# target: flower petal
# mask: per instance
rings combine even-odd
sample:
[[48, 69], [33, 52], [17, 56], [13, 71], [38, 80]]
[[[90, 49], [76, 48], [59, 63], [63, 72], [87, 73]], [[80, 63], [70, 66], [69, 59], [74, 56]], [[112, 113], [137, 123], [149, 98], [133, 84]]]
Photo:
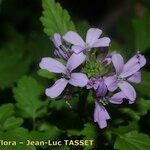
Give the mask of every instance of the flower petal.
[[134, 88], [127, 82], [125, 81], [121, 81], [123, 82], [119, 82], [118, 85], [119, 87], [128, 99], [132, 101], [132, 102], [135, 101], [136, 97], [136, 93]]
[[106, 94], [108, 90], [108, 89], [104, 81], [104, 78], [101, 78], [101, 76], [97, 82], [98, 82], [98, 88], [96, 90], [96, 96], [99, 97], [104, 97]]
[[132, 75], [138, 71], [139, 71], [141, 67], [142, 67], [146, 64], [146, 60], [144, 56], [140, 54], [137, 54], [133, 56], [124, 66], [123, 72], [121, 74], [122, 77], [128, 77]]
[[116, 73], [119, 75], [122, 71], [124, 66], [124, 62], [123, 57], [119, 54], [113, 54], [112, 59], [113, 64], [116, 70]]
[[141, 81], [141, 72], [137, 72], [135, 73], [127, 79], [128, 81], [136, 83], [140, 83]]
[[77, 46], [85, 47], [85, 43], [81, 37], [80, 36], [80, 35], [73, 31], [70, 31], [68, 32], [63, 36], [64, 40], [65, 40], [70, 43], [74, 45], [79, 45]]
[[69, 81], [69, 82], [71, 85], [79, 87], [83, 87], [87, 85], [88, 81], [88, 79], [86, 75], [82, 73], [73, 73], [72, 72], [71, 77]]
[[92, 46], [98, 39], [102, 33], [102, 30], [101, 30], [97, 28], [90, 28], [87, 32], [86, 39], [86, 43], [89, 44], [90, 47], [92, 47]]
[[82, 53], [76, 54], [74, 52], [68, 60], [67, 65], [67, 69], [69, 69], [71, 71], [78, 67], [80, 65], [85, 61], [86, 55], [85, 55]]
[[113, 91], [117, 89], [118, 85], [117, 87], [117, 77], [115, 76], [111, 76], [106, 78], [105, 79], [105, 84], [106, 84], [109, 91]]
[[110, 102], [114, 104], [121, 104], [122, 103], [124, 98], [126, 98], [125, 94], [121, 91], [122, 92], [119, 92], [115, 94], [110, 98], [109, 99]]
[[63, 91], [68, 83], [68, 81], [66, 79], [62, 78], [58, 80], [57, 80], [52, 87], [46, 89], [45, 94], [50, 97], [53, 98], [58, 97]]
[[60, 45], [62, 45], [61, 38], [60, 34], [56, 33], [55, 33], [52, 40], [56, 48], [59, 48]]
[[145, 59], [144, 55], [138, 54], [139, 58], [139, 61], [142, 68], [146, 63], [146, 57]]
[[124, 78], [128, 77], [132, 75], [138, 71], [139, 71], [141, 67], [140, 68], [140, 64], [136, 63], [138, 64], [136, 64], [129, 69], [125, 71], [124, 72], [124, 68], [123, 71], [120, 75], [120, 77]]
[[108, 37], [105, 37], [98, 39], [95, 43], [94, 42], [92, 47], [108, 47], [110, 43], [110, 39]]
[[100, 105], [97, 103], [95, 103], [94, 118], [94, 122], [97, 122], [100, 128], [105, 128], [107, 125], [107, 120], [111, 118], [110, 117], [108, 113], [105, 108], [101, 105]]
[[71, 49], [73, 52], [77, 54], [83, 51], [85, 48], [80, 46], [74, 45], [73, 45]]
[[45, 57], [44, 59], [43, 57], [39, 65], [41, 69], [45, 69], [51, 72], [58, 73], [65, 73], [66, 69], [66, 68], [63, 64], [58, 61], [54, 59], [49, 57]]

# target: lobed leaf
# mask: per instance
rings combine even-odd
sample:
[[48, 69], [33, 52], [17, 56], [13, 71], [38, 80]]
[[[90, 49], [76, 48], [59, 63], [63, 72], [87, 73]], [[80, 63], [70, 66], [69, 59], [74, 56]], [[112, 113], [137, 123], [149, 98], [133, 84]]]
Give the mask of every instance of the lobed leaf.
[[71, 30], [75, 30], [75, 27], [73, 23], [70, 19], [70, 17], [67, 11], [60, 6], [60, 4], [55, 2], [55, 0], [42, 0], [43, 14], [42, 12], [43, 16], [41, 17], [41, 21], [44, 27], [44, 31], [47, 35], [51, 37], [55, 32], [56, 34], [56, 32], [61, 34], [62, 35], [68, 31]]

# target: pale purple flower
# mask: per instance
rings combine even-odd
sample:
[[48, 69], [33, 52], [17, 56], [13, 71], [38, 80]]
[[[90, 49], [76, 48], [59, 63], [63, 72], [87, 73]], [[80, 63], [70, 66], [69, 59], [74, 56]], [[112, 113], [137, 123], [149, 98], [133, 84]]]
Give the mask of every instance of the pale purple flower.
[[111, 118], [110, 117], [107, 111], [104, 106], [101, 106], [103, 105], [96, 103], [98, 102], [95, 102], [94, 117], [94, 122], [97, 122], [99, 126], [99, 128], [105, 128], [107, 125], [107, 120]]
[[56, 33], [55, 33], [52, 40], [54, 44], [56, 49], [55, 48], [54, 54], [59, 57], [62, 58], [64, 58], [66, 61], [69, 57], [69, 54], [68, 56], [67, 51], [64, 50], [67, 48], [64, 47], [62, 43], [60, 34]]
[[[109, 91], [113, 91], [117, 89], [118, 87], [121, 89], [121, 93], [119, 93], [116, 95], [115, 96], [119, 97], [123, 97], [124, 95], [124, 98], [129, 99], [129, 103], [133, 103], [134, 102], [136, 98], [136, 94], [135, 90], [131, 84], [127, 82], [140, 83], [141, 81], [141, 73], [139, 72], [140, 68], [144, 66], [146, 64], [146, 60], [144, 56], [138, 53], [134, 56], [125, 64], [124, 63], [123, 57], [119, 54], [114, 54], [112, 57], [112, 62], [115, 68], [116, 72], [116, 74], [105, 79], [105, 82], [107, 86]], [[118, 104], [120, 103], [119, 101]], [[116, 102], [117, 104], [117, 101]]]
[[66, 66], [60, 62], [52, 58], [48, 57], [42, 58], [41, 62], [40, 63], [40, 67], [41, 69], [45, 69], [49, 71], [49, 72], [60, 73], [62, 74], [62, 78], [56, 81], [52, 87], [46, 89], [46, 95], [52, 98], [54, 98], [60, 95], [63, 91], [67, 85], [68, 83], [74, 86], [79, 87], [83, 87], [87, 84], [88, 80], [87, 76], [85, 74], [81, 73], [72, 73], [72, 71], [78, 67], [78, 66], [82, 64], [85, 59], [85, 55], [82, 53], [78, 54], [72, 54], [70, 58], [68, 60]]
[[101, 30], [97, 28], [90, 28], [87, 32], [86, 38], [86, 42], [81, 38], [79, 34], [73, 31], [70, 31], [68, 32], [63, 36], [64, 40], [65, 40], [70, 43], [73, 44], [72, 49], [75, 53], [79, 53], [84, 51], [87, 50], [89, 51], [91, 48], [102, 47], [108, 47], [110, 42], [110, 39], [107, 37], [99, 38], [102, 33], [102, 30]]

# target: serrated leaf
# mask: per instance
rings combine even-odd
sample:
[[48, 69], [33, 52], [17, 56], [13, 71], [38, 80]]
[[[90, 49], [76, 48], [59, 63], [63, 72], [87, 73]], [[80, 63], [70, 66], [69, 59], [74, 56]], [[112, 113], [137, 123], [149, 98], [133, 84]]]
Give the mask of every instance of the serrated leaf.
[[37, 117], [37, 111], [42, 105], [42, 101], [40, 101], [40, 96], [43, 92], [43, 87], [37, 83], [37, 82], [34, 78], [25, 76], [18, 81], [18, 83], [17, 87], [13, 89], [15, 99], [17, 102], [17, 106], [21, 111], [21, 115], [26, 118], [33, 118]]
[[135, 39], [136, 39], [135, 43], [136, 45], [136, 49], [141, 51], [143, 52], [147, 50], [149, 47], [150, 49], [150, 27], [149, 29], [150, 25], [150, 15], [145, 16], [140, 18], [137, 18], [133, 20], [133, 26], [135, 34]]
[[54, 33], [60, 33], [62, 35], [68, 31], [71, 30], [75, 30], [75, 27], [73, 23], [70, 19], [70, 17], [68, 13], [64, 8], [63, 10], [59, 3], [57, 3], [53, 0], [42, 0], [43, 12], [43, 16], [41, 17], [41, 21], [44, 27], [44, 31], [47, 35], [51, 37]]
[[7, 119], [6, 120], [3, 125], [3, 129], [6, 130], [8, 130], [16, 128], [22, 125], [23, 121], [23, 119], [21, 118], [11, 117]]
[[115, 142], [114, 149], [123, 150], [128, 150], [126, 149], [135, 150], [149, 150], [150, 146], [150, 137], [149, 139], [148, 135], [140, 133], [137, 132], [137, 131], [133, 131], [125, 134], [122, 134], [118, 136]]

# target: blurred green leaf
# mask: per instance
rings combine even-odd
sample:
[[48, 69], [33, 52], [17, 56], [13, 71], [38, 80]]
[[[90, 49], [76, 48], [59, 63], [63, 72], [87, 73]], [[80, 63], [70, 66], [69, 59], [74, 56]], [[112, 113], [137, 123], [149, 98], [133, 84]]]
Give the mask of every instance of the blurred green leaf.
[[149, 29], [150, 25], [150, 15], [145, 16], [140, 18], [137, 18], [133, 20], [133, 26], [135, 34], [135, 38], [136, 50], [139, 50], [143, 52], [147, 50], [149, 47], [150, 49], [150, 27]]
[[129, 132], [134, 131], [139, 129], [138, 122], [139, 121], [131, 121], [133, 122], [129, 122], [129, 124], [124, 126], [119, 126], [118, 128], [114, 128], [110, 131], [114, 132], [115, 135], [116, 133], [121, 135], [122, 134], [128, 133]]
[[14, 114], [14, 105], [12, 104], [5, 104], [1, 106], [0, 107], [0, 124], [2, 124], [6, 119], [7, 118], [8, 118]]
[[83, 38], [84, 39], [85, 39], [87, 32], [90, 27], [89, 23], [86, 21], [81, 21], [77, 23], [77, 30], [79, 33]]
[[133, 109], [131, 108], [125, 107], [120, 109], [121, 111], [122, 112], [128, 115], [133, 119], [136, 120], [140, 120], [140, 117], [147, 114], [147, 113], [150, 109], [150, 100], [138, 99], [134, 108]]
[[137, 105], [137, 113], [142, 116], [143, 115], [147, 114], [147, 113], [150, 109], [150, 100], [140, 99], [139, 98]]
[[59, 3], [57, 3], [53, 0], [42, 0], [43, 12], [43, 16], [41, 17], [41, 21], [44, 27], [44, 31], [47, 35], [51, 37], [55, 33], [60, 33], [62, 35], [68, 31], [69, 30], [75, 30], [75, 27], [73, 23], [70, 19], [70, 17], [68, 13], [64, 8], [63, 10]]
[[[30, 140], [30, 137], [28, 131], [25, 129], [20, 127], [18, 128], [4, 132], [0, 132], [0, 139], [4, 140], [5, 141], [15, 141], [16, 143], [16, 145], [14, 146], [0, 146], [0, 150], [34, 150], [36, 149], [32, 146], [26, 146], [26, 142], [29, 138]], [[19, 144], [19, 142], [23, 142], [23, 144]]]
[[84, 128], [81, 132], [81, 135], [84, 135], [86, 137], [83, 139], [90, 139], [95, 140], [97, 138], [98, 134], [98, 133], [94, 124], [88, 123], [87, 122], [84, 126]]
[[114, 145], [114, 149], [123, 150], [128, 150], [126, 149], [135, 150], [149, 150], [150, 146], [150, 137], [149, 139], [148, 135], [141, 133], [136, 132], [138, 131], [134, 131], [124, 134], [120, 134], [117, 138]]
[[[98, 134], [98, 133], [94, 124], [88, 123], [87, 122], [84, 126], [84, 128], [81, 132], [81, 136], [82, 134], [84, 136], [84, 140], [88, 139], [89, 141], [89, 139], [92, 140], [96, 141]], [[94, 145], [90, 145], [84, 146], [84, 150], [89, 150], [93, 149], [94, 146], [96, 146], [94, 142]]]
[[25, 53], [24, 49], [22, 47], [23, 43], [22, 39], [18, 39], [17, 41], [13, 41], [9, 43], [9, 42], [5, 44], [0, 51], [0, 88], [4, 89], [5, 88], [12, 86], [15, 81], [16, 81], [24, 74], [28, 71], [28, 63], [29, 65], [28, 59], [24, 60]]
[[16, 128], [22, 125], [23, 121], [23, 119], [21, 118], [11, 117], [7, 119], [6, 120], [3, 125], [4, 130], [8, 130]]
[[37, 82], [34, 78], [25, 76], [18, 81], [18, 83], [17, 87], [13, 89], [15, 99], [17, 102], [17, 107], [21, 110], [21, 114], [23, 117], [30, 118], [35, 118], [37, 117], [37, 113], [38, 109], [42, 106], [42, 101], [40, 101], [40, 96], [43, 92], [43, 87], [37, 83]]
[[70, 136], [80, 136], [81, 135], [81, 131], [76, 129], [69, 129], [67, 130], [67, 134], [70, 138]]
[[32, 140], [40, 140], [38, 141], [45, 140], [43, 141], [49, 140], [53, 140], [58, 138], [61, 133], [61, 130], [56, 127], [56, 126], [48, 124], [47, 126], [47, 124], [43, 124], [40, 128], [40, 131], [31, 131], [30, 136], [31, 134]]
[[55, 74], [46, 70], [42, 69], [38, 70], [38, 75], [41, 75], [39, 76], [44, 77], [49, 79], [53, 79], [57, 76]]
[[142, 80], [140, 84], [136, 85], [136, 87], [139, 93], [143, 96], [150, 98], [150, 91], [149, 93], [150, 86], [149, 82], [150, 76], [150, 72], [148, 71], [142, 71]]
[[51, 109], [60, 110], [64, 108], [68, 108], [68, 107], [64, 99], [60, 99], [62, 100], [50, 100], [50, 105], [49, 106]]
[[0, 130], [4, 131], [14, 129], [22, 125], [23, 121], [23, 119], [21, 118], [16, 118], [14, 115], [13, 117], [14, 113], [14, 105], [12, 104], [5, 104], [1, 106], [0, 107]]

